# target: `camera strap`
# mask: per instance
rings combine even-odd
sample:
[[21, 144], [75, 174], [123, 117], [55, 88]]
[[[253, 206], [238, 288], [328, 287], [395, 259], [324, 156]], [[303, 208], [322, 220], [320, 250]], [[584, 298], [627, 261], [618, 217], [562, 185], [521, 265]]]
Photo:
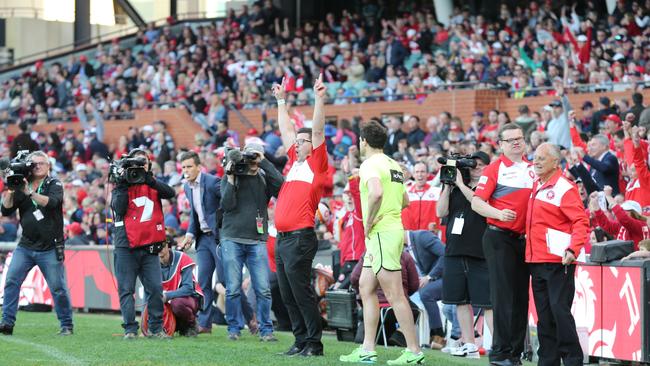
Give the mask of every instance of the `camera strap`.
[[[264, 234], [263, 217], [260, 210], [259, 203], [261, 201], [256, 193], [255, 189], [250, 185], [248, 187], [256, 203], [256, 227], [257, 233], [261, 235]], [[255, 176], [256, 179], [262, 179], [263, 185], [266, 191], [266, 182], [265, 178], [258, 173]]]
[[[38, 187], [35, 192], [39, 194], [41, 194], [41, 192], [43, 184], [47, 178], [47, 177], [42, 180], [41, 181]], [[35, 208], [39, 206], [38, 205], [34, 199], [32, 198], [31, 200]]]

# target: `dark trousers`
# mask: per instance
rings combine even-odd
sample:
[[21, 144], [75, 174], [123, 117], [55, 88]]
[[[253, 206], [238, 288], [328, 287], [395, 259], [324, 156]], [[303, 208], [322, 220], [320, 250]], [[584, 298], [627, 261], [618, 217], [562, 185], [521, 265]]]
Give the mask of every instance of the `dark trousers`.
[[270, 281], [270, 285], [272, 298], [272, 305], [271, 307], [277, 321], [278, 325], [276, 329], [280, 331], [287, 331], [292, 329], [291, 325], [291, 321], [286, 307], [282, 299], [280, 288], [276, 272], [271, 272], [269, 277]]
[[538, 366], [559, 366], [562, 359], [564, 366], [572, 366], [583, 365], [583, 355], [571, 310], [575, 289], [575, 265], [564, 266], [560, 263], [537, 263], [529, 265], [532, 276], [532, 289], [538, 317], [537, 329], [540, 346], [538, 351], [539, 359]]
[[529, 274], [528, 266], [525, 262], [525, 240], [510, 233], [502, 232], [487, 228], [483, 237], [483, 247], [488, 269], [490, 288], [490, 298], [493, 308], [494, 329], [492, 349], [489, 356], [490, 361], [498, 361], [515, 358], [520, 358], [524, 348], [524, 343], [527, 330], [527, 322]]
[[442, 299], [443, 278], [430, 282], [419, 290], [421, 300], [425, 308], [428, 315], [429, 325], [431, 330], [439, 328], [442, 328], [442, 321], [440, 315], [440, 311], [437, 302]]
[[219, 281], [225, 281], [221, 273], [221, 260], [214, 235], [209, 235], [199, 234], [198, 238], [196, 238], [197, 252], [196, 260], [198, 269], [198, 282], [204, 295], [204, 300], [203, 307], [199, 312], [198, 318], [199, 324], [202, 328], [210, 329], [212, 325], [212, 320], [214, 316], [214, 309], [211, 305], [215, 298], [215, 294], [212, 286], [214, 273], [216, 268]]
[[116, 247], [114, 251], [114, 264], [120, 302], [120, 308], [123, 319], [122, 327], [125, 329], [125, 333], [138, 333], [138, 323], [135, 319], [136, 315], [135, 308], [135, 293], [136, 277], [140, 279], [144, 289], [148, 312], [148, 327], [149, 333], [156, 333], [162, 330], [163, 303], [162, 298], [162, 277], [159, 256], [155, 254], [151, 254], [145, 249], [133, 249], [121, 247]]
[[302, 347], [309, 344], [316, 348], [322, 348], [321, 338], [322, 334], [322, 321], [316, 295], [311, 284], [312, 263], [318, 248], [318, 242], [315, 232], [311, 231], [303, 231], [290, 235], [283, 235], [279, 232], [276, 243], [276, 260], [278, 281], [282, 298], [289, 314], [296, 345]]
[[189, 329], [194, 327], [196, 323], [196, 315], [199, 308], [199, 302], [196, 297], [189, 296], [171, 299], [170, 302], [171, 308], [176, 320], [176, 330], [180, 332], [185, 332]]

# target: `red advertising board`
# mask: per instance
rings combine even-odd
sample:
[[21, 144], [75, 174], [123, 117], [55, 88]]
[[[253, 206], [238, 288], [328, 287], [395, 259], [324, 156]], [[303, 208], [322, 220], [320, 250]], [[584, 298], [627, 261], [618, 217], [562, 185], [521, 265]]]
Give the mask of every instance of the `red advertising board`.
[[[634, 361], [644, 361], [647, 356], [643, 352], [642, 336], [644, 319], [643, 310], [643, 286], [642, 281], [644, 269], [640, 267], [622, 266], [578, 265], [575, 274], [575, 294], [573, 302], [572, 311], [579, 334], [584, 333], [588, 334], [588, 349], [583, 350], [591, 356], [603, 358]], [[537, 323], [537, 317], [531, 289], [528, 323], [534, 327]]]

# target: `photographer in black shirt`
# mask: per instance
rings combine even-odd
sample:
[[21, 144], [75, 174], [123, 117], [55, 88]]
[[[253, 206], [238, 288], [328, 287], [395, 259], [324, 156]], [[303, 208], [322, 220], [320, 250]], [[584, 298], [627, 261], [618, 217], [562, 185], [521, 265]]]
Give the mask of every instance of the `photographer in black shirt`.
[[0, 324], [0, 334], [12, 335], [15, 322], [21, 285], [32, 268], [38, 266], [45, 278], [52, 295], [57, 316], [60, 322], [60, 335], [73, 335], [72, 310], [65, 275], [64, 262], [64, 242], [62, 206], [63, 200], [63, 187], [60, 181], [49, 176], [50, 170], [50, 162], [47, 154], [41, 151], [35, 151], [28, 155], [25, 162], [31, 162], [31, 170], [21, 187], [10, 185], [2, 196], [2, 216], [8, 216], [18, 210], [23, 233], [16, 249], [13, 253], [12, 260], [8, 270], [4, 291], [3, 314]]
[[486, 322], [492, 330], [492, 315], [487, 267], [482, 246], [482, 237], [486, 227], [486, 219], [471, 209], [471, 201], [475, 188], [484, 169], [490, 162], [488, 155], [481, 151], [471, 154], [471, 158], [476, 160], [476, 168], [466, 168], [465, 172], [458, 169], [455, 184], [445, 184], [436, 207], [437, 213], [440, 218], [446, 217], [446, 240], [443, 277], [443, 303], [457, 305], [457, 315], [462, 334], [462, 341], [449, 346], [451, 354], [471, 358], [480, 358], [478, 349], [474, 343], [473, 314], [472, 306], [484, 308]]

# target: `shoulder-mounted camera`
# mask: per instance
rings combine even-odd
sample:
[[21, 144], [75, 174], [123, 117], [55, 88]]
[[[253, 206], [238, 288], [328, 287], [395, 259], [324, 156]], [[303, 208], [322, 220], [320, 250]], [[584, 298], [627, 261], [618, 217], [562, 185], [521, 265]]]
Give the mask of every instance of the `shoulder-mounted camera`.
[[230, 162], [232, 162], [231, 166], [224, 172], [228, 175], [249, 175], [251, 172], [251, 166], [256, 163], [258, 155], [256, 153], [249, 151], [242, 151], [238, 149], [234, 148], [226, 151], [223, 162], [223, 167], [226, 168]]
[[11, 190], [18, 190], [22, 189], [25, 179], [29, 179], [35, 166], [28, 158], [29, 154], [29, 150], [20, 150], [14, 159], [10, 160], [5, 158], [0, 159], [0, 170], [4, 171], [6, 184]]
[[440, 180], [442, 184], [454, 185], [456, 181], [458, 171], [460, 170], [464, 183], [467, 184], [470, 180], [470, 169], [476, 167], [477, 163], [475, 159], [473, 159], [471, 155], [461, 155], [453, 154], [449, 158], [439, 157], [438, 162], [443, 165], [440, 170]]

